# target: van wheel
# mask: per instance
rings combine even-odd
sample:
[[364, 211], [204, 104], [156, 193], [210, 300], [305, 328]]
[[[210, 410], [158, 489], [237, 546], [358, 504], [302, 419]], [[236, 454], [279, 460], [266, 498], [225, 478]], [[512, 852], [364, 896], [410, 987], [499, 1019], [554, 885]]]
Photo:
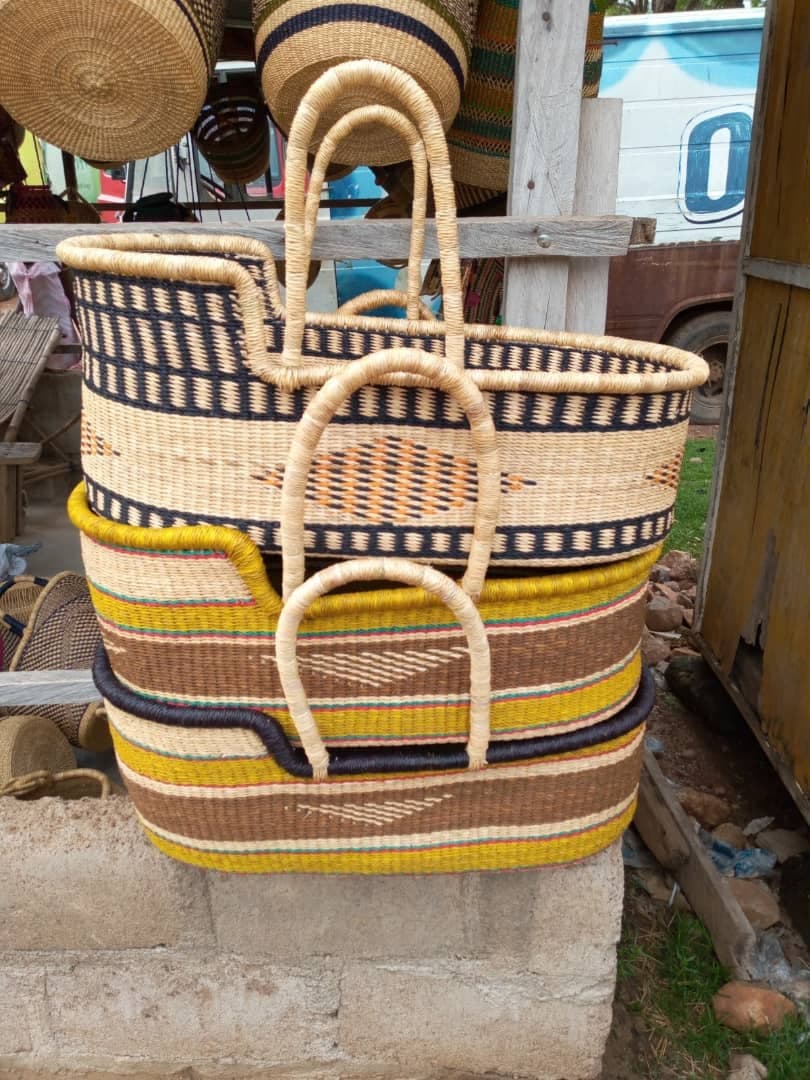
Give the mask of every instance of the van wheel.
[[693, 391], [691, 421], [698, 424], [719, 424], [725, 391], [725, 377], [727, 353], [732, 327], [732, 311], [717, 310], [694, 316], [681, 324], [665, 342], [670, 345], [701, 355], [709, 365], [709, 379], [705, 385]]

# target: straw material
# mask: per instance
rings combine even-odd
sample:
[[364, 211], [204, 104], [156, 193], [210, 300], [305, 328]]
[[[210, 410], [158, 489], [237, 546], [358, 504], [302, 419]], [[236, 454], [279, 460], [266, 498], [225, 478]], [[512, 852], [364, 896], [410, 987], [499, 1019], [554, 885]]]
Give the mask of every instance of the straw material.
[[26, 575], [22, 575], [7, 580], [0, 587], [0, 641], [2, 645], [2, 663], [4, 670], [8, 668], [19, 645], [34, 606], [43, 589], [47, 583], [47, 579]]
[[[296, 738], [274, 660], [275, 640], [282, 605], [253, 542], [229, 528], [138, 528], [101, 519], [90, 511], [81, 487], [69, 499], [70, 520], [82, 531], [82, 553], [105, 647], [116, 678], [143, 698], [178, 706], [269, 711], [289, 738]], [[580, 730], [610, 718], [630, 701], [639, 683], [647, 575], [659, 552], [595, 569], [486, 581], [478, 605], [492, 652], [491, 732], [493, 742]], [[467, 739], [470, 674], [467, 641], [451, 612], [421, 589], [377, 588], [329, 596], [315, 602], [302, 620], [297, 655], [312, 712], [325, 743], [332, 747], [440, 744]]]
[[115, 678], [102, 655], [94, 670], [109, 710], [120, 771], [148, 837], [169, 856], [204, 867], [236, 872], [425, 873], [525, 868], [583, 859], [614, 843], [632, 819], [642, 758], [644, 724], [655, 695], [649, 672], [632, 704], [607, 723], [565, 736], [490, 744], [486, 769], [471, 769], [463, 744], [404, 754], [399, 750], [343, 751], [331, 761], [328, 780], [315, 781], [304, 753], [290, 744], [270, 717], [233, 710], [175, 709], [137, 697]]
[[0, 718], [0, 787], [19, 777], [41, 770], [58, 773], [75, 767], [76, 761], [68, 741], [51, 720], [39, 715], [11, 715]]
[[[519, 0], [480, 0], [467, 85], [456, 117], [448, 134], [454, 177], [458, 183], [498, 191], [507, 191], [510, 158], [518, 14]], [[583, 77], [583, 97], [597, 97], [602, 66], [602, 42], [604, 15], [597, 12], [592, 0], [588, 26]]]
[[61, 224], [70, 222], [70, 210], [65, 200], [55, 195], [47, 185], [31, 185], [20, 183], [11, 185], [6, 195], [6, 222], [17, 224], [43, 224], [56, 223]]
[[[380, 350], [406, 348], [444, 356], [483, 392], [498, 434], [502, 503], [493, 559], [506, 565], [553, 566], [603, 562], [650, 549], [668, 534], [689, 418], [691, 390], [707, 378], [703, 359], [669, 347], [616, 339], [464, 324], [456, 223], [447, 148], [436, 111], [412, 79], [384, 64], [352, 63], [323, 75], [306, 95], [290, 135], [287, 164], [287, 311], [281, 307], [272, 257], [260, 243], [233, 237], [119, 235], [82, 237], [60, 244], [57, 255], [76, 271], [76, 307], [84, 344], [83, 463], [91, 505], [103, 517], [153, 528], [190, 524], [229, 525], [247, 533], [266, 552], [280, 551], [280, 492], [293, 435], [313, 392], [349, 362]], [[461, 411], [422, 374], [381, 373], [340, 407], [313, 465], [303, 541], [307, 553], [341, 557], [396, 555], [450, 565], [467, 561], [477, 494], [471, 437]], [[317, 158], [306, 192], [306, 148], [324, 110], [344, 90], [383, 83], [399, 95], [428, 160], [437, 210], [445, 322], [305, 314], [307, 275], [317, 215], [318, 183], [340, 134], [363, 118], [361, 110], [351, 112]], [[425, 214], [415, 200], [407, 305], [418, 316]], [[376, 105], [365, 116], [391, 111]]]
[[149, 157], [175, 144], [191, 128], [202, 107], [219, 50], [224, 22], [225, 0], [48, 0], [48, 4], [25, 0], [0, 0], [0, 99], [15, 118], [38, 137], [87, 160], [124, 161]]
[[[19, 646], [8, 669], [14, 671], [81, 670], [90, 667], [101, 639], [85, 579], [80, 575], [65, 571], [53, 577], [43, 589], [32, 611]], [[108, 748], [111, 742], [103, 718], [99, 717], [97, 703], [89, 705], [57, 705], [40, 707], [39, 712], [60, 729], [72, 744], [96, 750]]]
[[[439, 112], [444, 129], [450, 125], [458, 109], [467, 73], [477, 0], [386, 0], [382, 2], [348, 3], [343, 0], [253, 0], [257, 63], [267, 104], [275, 121], [285, 133], [290, 130], [301, 99], [320, 75], [341, 62], [351, 60], [396, 61], [397, 67], [411, 76], [425, 90]], [[338, 160], [341, 164], [389, 164], [404, 159], [401, 140], [384, 129], [369, 127], [343, 142]], [[314, 151], [323, 134], [343, 112], [369, 103], [389, 105], [397, 99], [383, 88], [356, 87], [353, 91], [335, 99], [321, 117], [309, 148]]]
[[225, 84], [213, 83], [204, 106], [194, 126], [193, 134], [200, 151], [219, 177], [226, 182], [245, 184], [255, 180], [265, 172], [269, 164], [270, 144], [268, 119], [258, 86], [254, 77], [231, 78]]
[[57, 772], [40, 770], [15, 777], [0, 787], [0, 796], [13, 796], [19, 798], [38, 798], [55, 795], [71, 799], [95, 796], [104, 799], [111, 795], [112, 787], [106, 775], [96, 770], [80, 768]]

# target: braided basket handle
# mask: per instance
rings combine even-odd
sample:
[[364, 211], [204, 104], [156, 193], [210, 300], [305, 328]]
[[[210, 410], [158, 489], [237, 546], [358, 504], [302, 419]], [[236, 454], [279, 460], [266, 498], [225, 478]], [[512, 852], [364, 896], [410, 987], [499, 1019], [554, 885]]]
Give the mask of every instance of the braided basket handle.
[[411, 307], [413, 298], [409, 284], [409, 293], [394, 289], [385, 289], [373, 290], [359, 295], [346, 302], [337, 309], [337, 313], [343, 315], [358, 314], [371, 309], [385, 305], [394, 305], [406, 308], [409, 320], [421, 319], [431, 321], [436, 320], [436, 315], [428, 305], [418, 295], [416, 299], [416, 312]]
[[[434, 314], [428, 309], [428, 315], [420, 314], [421, 266], [424, 250], [425, 226], [427, 199], [427, 159], [424, 144], [416, 128], [403, 114], [387, 106], [377, 105], [354, 110], [338, 120], [324, 137], [318, 150], [311, 173], [304, 211], [306, 232], [310, 242], [314, 236], [320, 204], [320, 195], [328, 166], [343, 139], [358, 127], [371, 123], [387, 126], [398, 133], [408, 146], [414, 172], [413, 219], [408, 265], [408, 282], [406, 306], [408, 320], [416, 320], [421, 317], [433, 320]], [[379, 305], [371, 302], [366, 308], [358, 307], [347, 311], [347, 304], [338, 309], [338, 314], [350, 314]], [[376, 297], [379, 290], [367, 295]], [[349, 305], [363, 298], [356, 297]]]
[[310, 402], [295, 429], [284, 472], [281, 497], [282, 596], [286, 600], [305, 578], [304, 527], [306, 488], [313, 457], [325, 428], [346, 399], [362, 387], [391, 372], [421, 374], [434, 386], [450, 395], [463, 409], [469, 421], [477, 467], [478, 489], [472, 541], [462, 589], [475, 600], [479, 599], [491, 554], [500, 511], [500, 470], [496, 432], [489, 408], [477, 386], [463, 370], [452, 366], [447, 359], [435, 357], [415, 349], [402, 348], [379, 351], [347, 365], [325, 383]]
[[[306, 308], [306, 276], [311, 253], [312, 233], [307, 229], [306, 185], [307, 152], [321, 115], [332, 103], [342, 98], [350, 100], [355, 89], [377, 89], [382, 94], [399, 102], [417, 129], [427, 155], [436, 208], [435, 223], [442, 272], [446, 355], [458, 367], [464, 366], [464, 325], [458, 240], [452, 175], [445, 133], [436, 109], [428, 96], [411, 76], [391, 65], [376, 61], [364, 60], [344, 63], [329, 69], [312, 84], [299, 105], [289, 135], [286, 162], [287, 177], [285, 202], [287, 283], [287, 320], [281, 367], [301, 370]], [[354, 126], [378, 114], [378, 106], [352, 112]]]
[[325, 779], [328, 773], [329, 756], [309, 706], [299, 671], [296, 650], [298, 628], [311, 603], [331, 590], [353, 582], [385, 579], [424, 589], [438, 598], [455, 614], [466, 635], [470, 656], [470, 731], [467, 747], [470, 769], [479, 769], [485, 765], [490, 736], [491, 657], [484, 624], [472, 600], [450, 578], [431, 567], [418, 564], [406, 559], [381, 557], [358, 559], [332, 565], [316, 574], [293, 591], [287, 599], [278, 621], [275, 638], [276, 663], [282, 688], [291, 718], [316, 779]]

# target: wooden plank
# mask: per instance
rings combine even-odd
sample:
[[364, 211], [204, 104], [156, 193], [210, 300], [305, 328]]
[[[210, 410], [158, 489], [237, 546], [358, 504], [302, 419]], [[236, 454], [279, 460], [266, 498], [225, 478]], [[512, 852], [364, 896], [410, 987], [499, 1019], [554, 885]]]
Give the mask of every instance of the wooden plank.
[[738, 683], [735, 677], [725, 672], [707, 642], [698, 634], [694, 634], [694, 639], [703, 656], [718, 678], [746, 721], [768, 759], [794, 800], [799, 810], [810, 825], [810, 790], [803, 789], [795, 778], [790, 764], [769, 740], [763, 729], [759, 715], [749, 696]]
[[646, 767], [642, 772], [639, 785], [638, 802], [634, 823], [647, 846], [662, 866], [672, 871], [684, 865], [690, 857], [690, 849], [689, 842], [680, 825], [671, 812], [669, 805], [664, 798], [659, 786], [654, 781]]
[[93, 702], [100, 699], [100, 694], [93, 682], [91, 670], [57, 670], [36, 672], [0, 672], [0, 707], [37, 706], [59, 704], [80, 704]]
[[[674, 876], [696, 913], [711, 935], [715, 951], [722, 964], [728, 968], [736, 978], [749, 979], [754, 976], [756, 945], [756, 934], [729, 887], [728, 883], [718, 872], [693, 829], [674, 792], [649, 749], [645, 749], [644, 766], [649, 782], [655, 789], [662, 813], [667, 811], [671, 819], [671, 830], [679, 832], [689, 847], [688, 859], [673, 871]], [[641, 823], [637, 821], [642, 837], [647, 841], [641, 828]]]
[[19, 469], [12, 467], [0, 468], [0, 543], [12, 543], [16, 537], [19, 525], [18, 512], [18, 497]]
[[[582, 101], [578, 162], [573, 211], [580, 216], [615, 212], [618, 185], [619, 159], [623, 102], [619, 99], [599, 98]], [[569, 266], [565, 329], [572, 332], [604, 334], [606, 321], [610, 260], [602, 257], [576, 260]]]
[[744, 259], [742, 263], [743, 273], [749, 276], [781, 283], [805, 289], [810, 289], [810, 265], [781, 262], [777, 260], [751, 257]]
[[775, 23], [761, 155], [761, 174], [769, 181], [762, 188], [756, 201], [750, 255], [803, 264], [810, 264], [810, 230], [807, 209], [807, 194], [810, 187], [810, 142], [807, 137], [810, 94], [810, 58], [807, 53], [810, 40], [810, 4], [805, 0], [778, 0]]
[[[701, 630], [709, 576], [713, 560], [714, 542], [725, 471], [729, 431], [732, 419], [736, 377], [739, 361], [742, 319], [745, 306], [746, 276], [740, 267], [737, 277], [733, 309], [733, 323], [725, 370], [725, 395], [717, 437], [715, 464], [710, 493], [706, 528], [704, 535], [703, 557], [700, 562], [693, 629], [697, 631]], [[740, 259], [744, 260], [750, 256], [755, 207], [758, 195], [766, 108], [769, 96], [770, 72], [778, 4], [769, 4], [765, 13], [756, 98], [740, 244]]]
[[[624, 254], [629, 246], [634, 227], [634, 218], [616, 215], [591, 218], [572, 217], [565, 219], [540, 216], [459, 219], [458, 227], [461, 258], [508, 256], [515, 259], [586, 258]], [[98, 233], [111, 234], [117, 232], [219, 234], [248, 236], [265, 242], [276, 257], [284, 258], [284, 223], [275, 221], [171, 223], [159, 228], [153, 223], [42, 225], [22, 225], [4, 224], [0, 230], [0, 260], [34, 261], [52, 259], [56, 243], [72, 236]], [[411, 224], [408, 220], [379, 220], [351, 219], [318, 222], [312, 256], [321, 260], [369, 257], [384, 259], [408, 258]], [[428, 220], [426, 230], [426, 258], [437, 257], [434, 222]]]
[[10, 443], [0, 442], [0, 466], [17, 466], [31, 464], [39, 459], [42, 449], [42, 444], [33, 442], [16, 442]]
[[[508, 213], [518, 215], [569, 215], [573, 213], [578, 149], [583, 67], [589, 0], [534, 0], [519, 6]], [[510, 324], [561, 330], [565, 326], [568, 261], [558, 258], [530, 259], [506, 265], [504, 284], [504, 322]], [[546, 247], [545, 255], [557, 255]]]

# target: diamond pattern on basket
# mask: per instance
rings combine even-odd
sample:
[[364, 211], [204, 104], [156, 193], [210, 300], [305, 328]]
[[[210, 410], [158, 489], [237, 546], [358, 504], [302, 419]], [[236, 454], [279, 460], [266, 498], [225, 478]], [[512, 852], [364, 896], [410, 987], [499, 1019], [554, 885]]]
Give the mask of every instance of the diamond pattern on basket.
[[[374, 522], [386, 521], [407, 523], [417, 516], [453, 511], [477, 501], [477, 471], [474, 459], [446, 452], [397, 436], [386, 436], [373, 441], [319, 455], [315, 458], [307, 486], [308, 496], [319, 505]], [[502, 473], [501, 490], [505, 495], [536, 486], [537, 482], [515, 473]], [[251, 475], [254, 480], [281, 489], [283, 481], [283, 468], [277, 465]]]
[[329, 817], [337, 818], [352, 822], [382, 825], [409, 817], [429, 809], [435, 805], [453, 797], [450, 793], [439, 796], [430, 796], [419, 799], [387, 800], [381, 803], [368, 803], [310, 804], [298, 803], [298, 809], [307, 813], [319, 813]]
[[675, 456], [668, 461], [657, 467], [653, 471], [646, 473], [644, 479], [658, 485], [668, 487], [674, 490], [677, 490], [683, 457], [683, 452], [679, 451]]
[[383, 687], [391, 683], [410, 679], [417, 675], [446, 665], [469, 656], [466, 644], [445, 649], [427, 648], [416, 650], [397, 649], [393, 651], [349, 653], [331, 651], [327, 653], [301, 655], [298, 662], [301, 669], [328, 675], [339, 676], [342, 680], [368, 686]]

